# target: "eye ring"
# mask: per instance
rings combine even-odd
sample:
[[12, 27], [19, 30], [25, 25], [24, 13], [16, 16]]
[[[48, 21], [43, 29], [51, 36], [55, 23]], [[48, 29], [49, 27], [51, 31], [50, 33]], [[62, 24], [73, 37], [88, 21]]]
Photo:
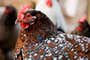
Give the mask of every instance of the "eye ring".
[[30, 17], [31, 16], [29, 12], [28, 14], [27, 12], [26, 17]]

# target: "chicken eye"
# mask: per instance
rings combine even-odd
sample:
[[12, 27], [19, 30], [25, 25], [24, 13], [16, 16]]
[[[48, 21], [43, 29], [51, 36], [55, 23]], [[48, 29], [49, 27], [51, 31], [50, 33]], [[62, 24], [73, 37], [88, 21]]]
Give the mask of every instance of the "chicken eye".
[[29, 12], [28, 14], [27, 12], [26, 17], [30, 17], [31, 16]]

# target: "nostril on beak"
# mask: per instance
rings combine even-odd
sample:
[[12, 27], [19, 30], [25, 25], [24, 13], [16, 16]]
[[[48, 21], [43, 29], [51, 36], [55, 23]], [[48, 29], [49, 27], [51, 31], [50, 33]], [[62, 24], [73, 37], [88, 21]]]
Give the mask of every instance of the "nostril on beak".
[[35, 22], [36, 16], [33, 16], [31, 20], [30, 21], [30, 25], [34, 24]]

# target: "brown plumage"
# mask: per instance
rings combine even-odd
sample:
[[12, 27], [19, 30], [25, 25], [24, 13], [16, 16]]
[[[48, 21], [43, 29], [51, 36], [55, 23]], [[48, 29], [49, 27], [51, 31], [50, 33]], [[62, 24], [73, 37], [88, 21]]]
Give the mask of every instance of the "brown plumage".
[[[37, 40], [36, 38], [35, 35], [39, 35], [42, 36], [45, 39], [47, 36], [50, 36], [52, 34], [52, 32], [55, 32], [56, 31], [56, 29], [53, 23], [50, 21], [50, 19], [44, 14], [42, 12], [39, 11], [31, 10], [31, 11], [28, 11], [24, 13], [24, 18], [23, 19], [26, 19], [27, 18], [28, 20], [23, 20], [24, 22], [27, 21], [27, 23], [24, 23], [24, 24], [29, 24], [29, 27], [28, 28], [24, 29], [29, 34], [29, 37], [30, 39], [34, 39], [34, 41], [37, 41]], [[27, 17], [28, 12], [31, 15], [29, 17]], [[32, 18], [31, 19], [28, 19], [28, 18], [32, 16]], [[33, 16], [37, 18], [33, 19]], [[34, 20], [33, 22], [30, 21]], [[33, 38], [30, 38], [32, 36]], [[32, 23], [34, 23], [33, 25]], [[29, 20], [31, 20], [29, 21]]]
[[[69, 60], [67, 59], [74, 60], [78, 60], [82, 59], [87, 60], [85, 59], [90, 59], [90, 38], [80, 36], [76, 35], [67, 34], [63, 33], [64, 34], [57, 32], [55, 27], [50, 20], [46, 15], [39, 11], [33, 10], [29, 10], [27, 11], [26, 11], [23, 18], [20, 22], [21, 23], [29, 24], [29, 27], [24, 29], [21, 29], [21, 30], [18, 41], [17, 40], [15, 51], [15, 59], [18, 60], [27, 60], [29, 59], [34, 60], [32, 59], [37, 60], [61, 60], [59, 59], [65, 60]], [[37, 18], [34, 18], [35, 17]]]

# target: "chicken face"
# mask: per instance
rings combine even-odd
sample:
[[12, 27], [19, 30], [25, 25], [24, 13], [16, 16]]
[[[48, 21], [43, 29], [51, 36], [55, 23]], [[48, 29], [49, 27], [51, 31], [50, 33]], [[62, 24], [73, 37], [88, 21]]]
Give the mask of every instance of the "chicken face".
[[22, 14], [24, 16], [19, 18], [20, 19], [17, 19], [16, 23], [19, 22], [20, 22], [21, 27], [25, 29], [29, 28], [29, 27], [35, 23], [36, 17], [37, 16], [32, 16], [30, 11], [28, 12], [26, 12]]
[[36, 16], [32, 16], [30, 13], [26, 13], [24, 16], [23, 21], [21, 22], [28, 23], [31, 25], [33, 25], [35, 22]]
[[49, 18], [44, 14], [42, 12], [35, 10], [34, 10], [30, 9], [32, 10], [28, 10], [23, 14], [23, 18], [21, 19], [17, 19], [17, 20], [20, 24], [21, 28], [23, 28], [27, 30], [28, 28], [30, 32], [32, 29], [33, 32], [38, 31], [44, 31], [42, 32], [46, 33], [50, 31], [54, 32], [55, 30], [56, 32], [56, 28]]

